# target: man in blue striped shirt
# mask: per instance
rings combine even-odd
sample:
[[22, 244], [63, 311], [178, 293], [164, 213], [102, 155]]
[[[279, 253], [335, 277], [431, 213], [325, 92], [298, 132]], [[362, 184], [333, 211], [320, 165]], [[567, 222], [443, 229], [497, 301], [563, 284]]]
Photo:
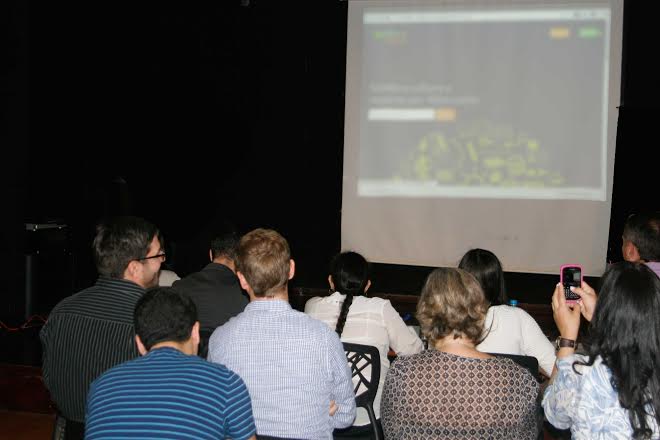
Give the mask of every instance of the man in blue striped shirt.
[[255, 429], [249, 393], [242, 379], [224, 366], [210, 363], [196, 356], [199, 343], [199, 324], [195, 305], [190, 298], [171, 288], [163, 287], [149, 291], [137, 302], [134, 314], [135, 340], [141, 357], [124, 363], [109, 370], [92, 383], [88, 397], [85, 438], [90, 440], [115, 438], [130, 439], [138, 438], [217, 439], [231, 438], [236, 440], [255, 439]]
[[343, 347], [336, 333], [323, 323], [291, 308], [288, 302], [288, 280], [293, 277], [295, 268], [287, 242], [277, 231], [258, 229], [247, 234], [240, 240], [237, 258], [237, 275], [242, 287], [247, 291], [251, 301], [243, 312], [215, 330], [209, 342], [209, 360], [225, 365], [243, 378], [251, 396], [257, 430], [260, 437], [295, 439], [332, 439], [333, 429], [351, 426], [355, 416], [355, 398], [351, 376]]

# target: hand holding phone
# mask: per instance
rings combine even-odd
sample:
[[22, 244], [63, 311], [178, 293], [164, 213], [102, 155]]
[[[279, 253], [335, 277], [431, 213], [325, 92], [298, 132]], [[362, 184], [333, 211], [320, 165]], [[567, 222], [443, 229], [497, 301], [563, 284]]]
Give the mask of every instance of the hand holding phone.
[[583, 278], [582, 273], [582, 269], [580, 265], [572, 264], [562, 265], [560, 271], [560, 278], [564, 291], [564, 295], [567, 303], [576, 303], [580, 298], [580, 296], [569, 289], [572, 287], [581, 287]]

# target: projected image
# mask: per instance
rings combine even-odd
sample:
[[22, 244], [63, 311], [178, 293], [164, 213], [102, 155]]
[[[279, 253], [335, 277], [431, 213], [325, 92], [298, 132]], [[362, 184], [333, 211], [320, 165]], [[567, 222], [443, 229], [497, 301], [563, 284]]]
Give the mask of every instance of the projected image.
[[443, 132], [431, 133], [422, 138], [408, 160], [401, 161], [401, 172], [394, 176], [395, 181], [435, 182], [440, 185], [461, 186], [468, 185], [506, 187], [520, 187], [531, 188], [556, 187], [564, 185], [566, 180], [559, 169], [553, 170], [548, 167], [548, 156], [541, 147], [539, 140], [513, 131], [511, 127], [486, 126], [486, 124], [475, 124], [472, 130], [468, 130], [453, 137], [447, 137]]
[[361, 118], [358, 189], [359, 196], [548, 198], [605, 200], [606, 180], [609, 9], [556, 9], [500, 10], [475, 12], [426, 9], [404, 12], [379, 8], [367, 8], [363, 16]]

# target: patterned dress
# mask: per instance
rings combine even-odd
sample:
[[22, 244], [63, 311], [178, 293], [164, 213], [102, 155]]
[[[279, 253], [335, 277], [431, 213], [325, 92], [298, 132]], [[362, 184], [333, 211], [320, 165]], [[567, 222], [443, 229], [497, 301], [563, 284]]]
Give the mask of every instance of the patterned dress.
[[507, 358], [474, 359], [432, 350], [428, 350], [418, 354], [397, 359], [389, 370], [384, 388], [381, 410], [382, 423], [386, 439], [408, 440], [417, 439], [535, 439], [539, 431], [538, 383], [524, 368]]

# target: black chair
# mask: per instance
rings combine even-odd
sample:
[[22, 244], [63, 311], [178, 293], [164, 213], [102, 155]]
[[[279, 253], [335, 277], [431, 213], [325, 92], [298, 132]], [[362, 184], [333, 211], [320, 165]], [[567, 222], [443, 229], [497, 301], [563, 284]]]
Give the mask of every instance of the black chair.
[[[505, 357], [511, 359], [519, 365], [527, 369], [540, 384], [543, 380], [539, 372], [538, 359], [532, 356], [500, 353], [488, 353], [497, 357]], [[543, 440], [544, 436], [544, 421], [543, 410], [541, 406], [542, 394], [540, 392], [537, 401], [537, 423], [539, 430], [537, 440]]]
[[[383, 439], [380, 424], [377, 420], [373, 408], [373, 404], [377, 391], [380, 379], [380, 355], [378, 349], [372, 346], [344, 342], [343, 345], [353, 378], [358, 378], [357, 383], [354, 379], [354, 391], [356, 394], [356, 406], [365, 408], [368, 413], [372, 433], [369, 437], [379, 440]], [[335, 431], [335, 438], [357, 438], [356, 434], [359, 436], [364, 433], [363, 429], [352, 427]], [[370, 372], [366, 372], [367, 368], [370, 368]]]
[[74, 421], [67, 419], [56, 409], [56, 416], [54, 422], [53, 430], [51, 436], [51, 440], [83, 440], [84, 436], [85, 427], [84, 423]]
[[521, 366], [527, 369], [538, 382], [542, 382], [539, 371], [538, 361], [535, 357], [531, 356], [511, 354], [501, 353], [488, 353], [497, 357], [504, 357], [509, 358]]

